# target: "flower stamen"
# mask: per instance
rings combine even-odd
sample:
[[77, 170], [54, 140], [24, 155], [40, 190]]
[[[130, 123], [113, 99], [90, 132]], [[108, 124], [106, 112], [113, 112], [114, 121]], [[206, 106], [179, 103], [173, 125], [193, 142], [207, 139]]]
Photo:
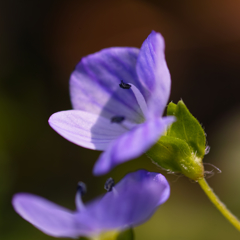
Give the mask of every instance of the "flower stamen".
[[110, 177], [111, 178], [108, 178], [104, 186], [104, 189], [108, 191], [108, 192], [112, 191], [113, 187], [114, 187], [115, 183], [114, 179]]
[[124, 121], [125, 119], [125, 117], [123, 116], [116, 116], [111, 118], [111, 123], [120, 123]]
[[82, 200], [82, 196], [86, 193], [87, 189], [85, 183], [81, 182], [78, 182], [77, 191], [75, 199], [75, 202], [77, 210], [79, 210], [79, 211], [84, 209], [85, 207]]
[[138, 88], [132, 84], [131, 85], [131, 89], [136, 98], [137, 101], [142, 111], [144, 117], [146, 118], [147, 116], [148, 109], [147, 104], [144, 97]]
[[121, 88], [126, 89], [130, 89], [131, 87], [131, 85], [126, 83], [122, 80], [121, 79], [121, 83], [119, 85]]

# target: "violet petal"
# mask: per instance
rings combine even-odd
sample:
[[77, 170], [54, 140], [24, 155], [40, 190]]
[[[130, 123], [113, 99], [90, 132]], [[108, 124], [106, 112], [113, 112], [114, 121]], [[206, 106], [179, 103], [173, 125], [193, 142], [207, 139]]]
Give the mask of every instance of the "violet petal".
[[40, 230], [49, 235], [56, 237], [70, 237], [74, 238], [80, 235], [84, 235], [88, 234], [88, 229], [84, 226], [79, 225], [76, 219], [76, 215], [72, 212], [45, 199], [31, 194], [25, 193], [18, 193], [13, 198], [12, 203], [16, 212], [20, 215], [26, 220], [32, 224]]
[[[139, 171], [128, 174], [114, 187], [112, 191], [105, 194], [102, 198], [87, 205], [85, 213], [88, 215], [88, 219], [95, 225], [95, 229], [99, 231], [111, 229], [122, 229], [136, 226], [145, 221], [152, 215], [158, 206], [166, 201], [170, 194], [170, 187], [165, 177], [158, 173], [152, 173], [145, 170], [139, 170]], [[79, 213], [79, 217], [81, 214], [81, 219], [85, 218], [84, 214]]]
[[141, 170], [127, 174], [119, 183], [113, 187], [111, 191], [87, 204], [81, 210], [77, 209], [74, 213], [45, 199], [31, 194], [23, 193], [16, 194], [13, 198], [12, 202], [13, 206], [17, 213], [40, 230], [49, 235], [56, 237], [69, 237], [74, 238], [81, 236], [93, 237], [105, 231], [118, 230], [122, 230], [136, 226], [145, 221], [153, 214], [157, 207], [168, 199], [170, 192], [170, 187], [165, 177], [158, 173], [148, 172], [145, 170]]
[[164, 40], [160, 33], [157, 33], [153, 31], [143, 43], [141, 48], [139, 54], [136, 67], [139, 80], [144, 87], [150, 91], [150, 96], [147, 100], [148, 108], [148, 115], [150, 118], [153, 117], [162, 116], [164, 110], [167, 104], [169, 97], [170, 93], [171, 81], [170, 74], [165, 60], [165, 56], [164, 51], [165, 47]]
[[104, 49], [96, 53], [87, 56], [81, 59], [70, 77], [70, 89], [71, 101], [74, 109], [82, 110], [109, 118], [115, 115], [120, 115], [124, 116], [131, 121], [137, 123], [141, 122], [143, 119], [143, 115], [133, 93], [128, 89], [122, 89], [119, 85], [122, 81], [133, 84], [141, 90], [142, 87], [138, 79], [136, 72], [136, 63], [139, 51], [139, 49], [133, 48], [124, 48], [117, 47], [113, 48]]
[[105, 150], [111, 141], [115, 139], [119, 136], [127, 131], [122, 125], [110, 122], [110, 120], [100, 116], [79, 110], [69, 110], [55, 113], [49, 118], [49, 122], [50, 126], [62, 136], [68, 140], [76, 144], [86, 148], [98, 150]]
[[122, 135], [112, 142], [109, 145], [105, 151], [100, 156], [94, 167], [94, 174], [99, 175], [104, 174], [111, 170], [115, 166], [129, 160], [140, 156], [155, 143], [164, 132], [168, 125], [172, 124], [175, 120], [175, 118], [171, 116], [167, 117], [161, 118], [156, 118], [148, 121], [135, 127], [129, 131]]

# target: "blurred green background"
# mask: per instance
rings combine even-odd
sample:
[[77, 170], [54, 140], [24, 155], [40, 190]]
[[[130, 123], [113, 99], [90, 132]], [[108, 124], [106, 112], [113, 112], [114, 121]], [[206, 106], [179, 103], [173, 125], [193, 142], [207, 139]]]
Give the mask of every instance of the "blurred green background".
[[[39, 231], [15, 213], [11, 205], [12, 195], [17, 192], [29, 192], [40, 195], [64, 206], [74, 209], [74, 199], [77, 181], [84, 181], [88, 187], [88, 194], [83, 198], [86, 201], [104, 192], [103, 186], [106, 179], [111, 175], [117, 182], [128, 172], [140, 168], [145, 168], [152, 171], [161, 171], [144, 156], [117, 167], [105, 177], [93, 177], [92, 168], [100, 152], [85, 149], [70, 143], [61, 137], [48, 126], [47, 120], [52, 113], [71, 108], [68, 86], [69, 75], [81, 57], [107, 47], [118, 46], [132, 46], [139, 47], [152, 29], [162, 33], [166, 42], [166, 56], [172, 79], [172, 91], [170, 99], [176, 102], [182, 98], [194, 116], [204, 125], [211, 150], [204, 160], [217, 166], [223, 171], [220, 173], [207, 180], [218, 195], [235, 214], [240, 218], [240, 99], [239, 95], [240, 83], [240, 0], [204, 0], [200, 1], [184, 0], [180, 1], [164, 0], [125, 0], [120, 1], [90, 0], [86, 1], [74, 0], [63, 1], [59, 0], [9, 0], [0, 2], [0, 219], [0, 240], [24, 240], [28, 239], [41, 240], [54, 239]], [[239, 239], [240, 235], [220, 214], [211, 204], [198, 185], [185, 178], [167, 174], [163, 172], [170, 182], [171, 188], [171, 198], [155, 214], [149, 221], [135, 229], [136, 239], [190, 240]]]

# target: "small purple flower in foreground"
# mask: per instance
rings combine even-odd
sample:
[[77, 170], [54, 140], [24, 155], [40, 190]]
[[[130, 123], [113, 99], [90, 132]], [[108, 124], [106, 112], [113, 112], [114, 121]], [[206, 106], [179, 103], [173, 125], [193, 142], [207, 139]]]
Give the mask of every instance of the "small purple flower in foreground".
[[12, 202], [15, 210], [19, 214], [26, 220], [45, 233], [55, 237], [74, 237], [84, 236], [93, 238], [104, 232], [111, 231], [121, 231], [133, 227], [142, 223], [148, 219], [154, 212], [158, 206], [162, 204], [168, 199], [170, 192], [170, 188], [168, 183], [164, 176], [158, 173], [154, 173], [142, 170], [128, 174], [115, 186], [113, 179], [109, 179], [106, 183], [105, 187], [108, 191], [106, 194], [85, 205], [83, 203], [81, 199], [83, 192], [85, 192], [84, 185], [80, 183], [76, 196], [76, 205], [77, 209], [74, 213], [45, 199], [38, 196], [26, 193], [19, 193], [14, 196]]
[[77, 65], [70, 78], [70, 90], [71, 100], [74, 110], [58, 112], [52, 115], [49, 120], [49, 123], [52, 128], [68, 140], [78, 145], [91, 149], [105, 151], [100, 157], [94, 167], [94, 174], [98, 175], [106, 173], [116, 165], [134, 158], [138, 157], [148, 150], [159, 138], [170, 124], [174, 121], [174, 117], [162, 117], [165, 108], [169, 98], [171, 81], [169, 71], [165, 60], [164, 49], [164, 39], [160, 34], [153, 31], [142, 45], [141, 49], [126, 47], [117, 47], [105, 49], [83, 58]]

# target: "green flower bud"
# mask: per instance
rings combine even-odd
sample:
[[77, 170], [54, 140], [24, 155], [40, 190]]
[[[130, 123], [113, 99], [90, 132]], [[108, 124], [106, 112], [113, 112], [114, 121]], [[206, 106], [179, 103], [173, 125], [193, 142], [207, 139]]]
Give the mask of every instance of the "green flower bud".
[[167, 111], [167, 115], [172, 115], [176, 117], [177, 121], [172, 124], [166, 132], [158, 141], [147, 153], [154, 163], [168, 171], [180, 173], [194, 180], [198, 180], [204, 176], [204, 170], [202, 160], [205, 154], [206, 142], [206, 137], [203, 129], [199, 123], [196, 118], [194, 118], [185, 105], [183, 101], [179, 101], [177, 105], [171, 102], [168, 106]]

